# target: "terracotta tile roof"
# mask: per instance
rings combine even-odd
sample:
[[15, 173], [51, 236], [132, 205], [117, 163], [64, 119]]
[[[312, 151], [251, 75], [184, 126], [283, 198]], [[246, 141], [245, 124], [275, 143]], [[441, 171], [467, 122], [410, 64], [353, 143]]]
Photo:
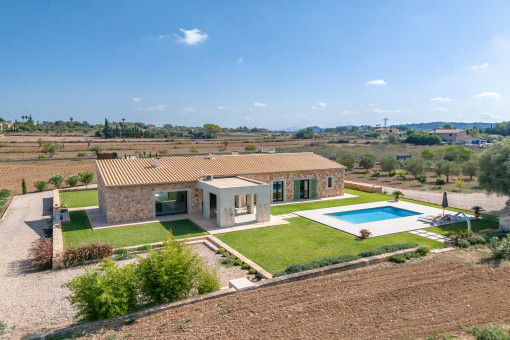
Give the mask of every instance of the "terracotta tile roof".
[[212, 159], [207, 156], [178, 156], [161, 158], [161, 167], [157, 168], [154, 165], [156, 160], [152, 158], [136, 159], [112, 159], [96, 161], [98, 172], [104, 180], [105, 186], [122, 186], [179, 182], [187, 182], [199, 180], [202, 175], [209, 174], [216, 176], [231, 176], [255, 174], [314, 170], [337, 169], [346, 168], [340, 164], [310, 152], [302, 153], [258, 154], [236, 155], [219, 155]]
[[435, 129], [429, 132], [430, 133], [460, 133], [466, 131], [463, 129]]

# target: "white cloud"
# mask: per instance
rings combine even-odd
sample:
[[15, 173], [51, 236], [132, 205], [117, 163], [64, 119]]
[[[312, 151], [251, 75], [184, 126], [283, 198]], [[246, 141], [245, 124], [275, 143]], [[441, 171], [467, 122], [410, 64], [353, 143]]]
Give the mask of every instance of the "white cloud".
[[388, 110], [378, 109], [370, 109], [366, 112], [381, 113], [398, 113], [403, 112], [400, 110], [394, 110], [386, 109]]
[[356, 111], [346, 110], [345, 110], [340, 113], [343, 115], [347, 115], [356, 114]]
[[435, 98], [431, 98], [430, 101], [435, 102], [450, 102], [453, 100], [447, 97], [433, 97]]
[[222, 105], [216, 107], [218, 108], [216, 109], [221, 110], [227, 110], [228, 108], [224, 106], [220, 106]]
[[206, 33], [202, 33], [199, 29], [196, 28], [191, 30], [187, 30], [180, 28], [180, 31], [184, 33], [184, 37], [180, 36], [176, 34], [175, 35], [180, 43], [183, 43], [189, 45], [194, 45], [200, 43], [204, 41], [209, 37]]
[[155, 105], [147, 107], [141, 107], [136, 110], [147, 111], [163, 111], [168, 109], [170, 107], [167, 105], [163, 105], [159, 104], [161, 105]]
[[490, 65], [486, 62], [480, 65], [476, 65], [471, 67], [471, 71], [472, 70], [484, 69], [488, 67]]
[[243, 58], [239, 58], [237, 62], [239, 63], [237, 64], [241, 64], [245, 61], [244, 60]]
[[267, 104], [259, 102], [254, 102], [253, 105], [255, 107], [266, 107], [267, 105]]
[[131, 99], [135, 102], [141, 102], [142, 100], [142, 98], [136, 97], [135, 97]]
[[500, 94], [496, 92], [483, 92], [474, 96], [474, 98], [501, 98], [501, 94]]
[[365, 85], [373, 85], [380, 86], [387, 85], [387, 84], [384, 80], [380, 79], [376, 80], [373, 80], [365, 82]]
[[480, 119], [483, 120], [497, 120], [502, 119], [502, 116], [493, 113], [487, 112], [482, 112], [480, 115]]
[[316, 105], [312, 106], [312, 109], [315, 110], [325, 110], [327, 108], [327, 104], [323, 102], [318, 102]]
[[142, 41], [160, 40], [167, 39], [173, 37], [170, 35], [160, 35], [158, 36], [150, 37], [142, 39]]
[[447, 110], [446, 108], [442, 107], [434, 107], [436, 108], [431, 108], [430, 111], [442, 112], [446, 112]]
[[181, 113], [183, 114], [194, 113], [197, 111], [193, 108], [184, 108]]
[[245, 116], [244, 119], [248, 121], [254, 120], [253, 119], [253, 118], [249, 116]]

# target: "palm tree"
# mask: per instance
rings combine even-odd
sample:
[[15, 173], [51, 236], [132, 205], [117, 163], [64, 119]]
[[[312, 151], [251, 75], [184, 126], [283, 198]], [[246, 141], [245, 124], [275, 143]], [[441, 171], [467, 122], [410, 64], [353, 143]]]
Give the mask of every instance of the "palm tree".
[[73, 122], [73, 117], [70, 117], [70, 122]]

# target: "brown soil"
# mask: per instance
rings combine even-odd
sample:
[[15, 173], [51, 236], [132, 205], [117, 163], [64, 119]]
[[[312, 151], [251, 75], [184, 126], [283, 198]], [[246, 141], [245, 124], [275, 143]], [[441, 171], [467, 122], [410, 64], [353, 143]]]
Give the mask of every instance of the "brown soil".
[[87, 338], [124, 338], [130, 335], [134, 338], [183, 339], [285, 338], [342, 339], [402, 339], [419, 338], [447, 333], [458, 334], [464, 326], [489, 323], [504, 323], [510, 315], [510, 261], [487, 261], [487, 250], [455, 251], [401, 265], [386, 263], [355, 271], [330, 275], [215, 299], [166, 311], [136, 320], [132, 325], [115, 328], [105, 328], [97, 333], [86, 334]]
[[[432, 188], [439, 188], [435, 183], [437, 176], [432, 170], [426, 174], [428, 178], [426, 183], [419, 183], [411, 174], [407, 173], [406, 179], [402, 179], [395, 176], [391, 177], [387, 176], [387, 172], [381, 170], [378, 165], [375, 169], [370, 169], [368, 174], [363, 174], [364, 169], [360, 168], [357, 168], [352, 171], [346, 171], [346, 180], [365, 183], [373, 185], [396, 188], [414, 190], [429, 190]], [[478, 191], [483, 192], [480, 188], [479, 190], [476, 176], [471, 179], [468, 176], [461, 175], [457, 176], [450, 176], [448, 183], [436, 191], [451, 190], [461, 192], [474, 192]], [[462, 189], [457, 186], [453, 177], [458, 177], [464, 181], [466, 185]], [[380, 170], [381, 176], [379, 177], [371, 177], [375, 170]], [[442, 177], [446, 180], [446, 177]]]

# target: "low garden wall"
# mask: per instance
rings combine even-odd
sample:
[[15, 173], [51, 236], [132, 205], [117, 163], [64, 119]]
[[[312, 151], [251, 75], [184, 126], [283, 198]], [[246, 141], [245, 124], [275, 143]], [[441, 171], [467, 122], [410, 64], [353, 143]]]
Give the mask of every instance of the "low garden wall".
[[53, 247], [52, 262], [52, 269], [57, 269], [61, 268], [62, 262], [62, 258], [64, 250], [62, 230], [62, 226], [61, 221], [53, 221], [53, 238], [52, 243]]
[[89, 184], [89, 186], [81, 186], [77, 187], [63, 188], [55, 191], [63, 192], [76, 191], [84, 191], [93, 190], [97, 190], [97, 185], [95, 184]]
[[347, 181], [344, 181], [344, 187], [350, 189], [366, 192], [373, 193], [382, 193], [383, 189], [381, 186], [377, 186], [363, 183]]
[[151, 307], [122, 316], [111, 319], [98, 321], [70, 326], [62, 329], [34, 335], [29, 339], [48, 339], [71, 334], [78, 334], [82, 332], [88, 332], [95, 331], [104, 327], [120, 327], [128, 321], [155, 314], [164, 311], [216, 298], [222, 297], [244, 291], [258, 289], [311, 278], [324, 275], [355, 269], [383, 262], [390, 261], [393, 256], [416, 251], [417, 248], [410, 248], [376, 256], [368, 257], [357, 260], [314, 269], [261, 281], [254, 284], [242, 290], [236, 290], [233, 288], [225, 289], [187, 299]]

